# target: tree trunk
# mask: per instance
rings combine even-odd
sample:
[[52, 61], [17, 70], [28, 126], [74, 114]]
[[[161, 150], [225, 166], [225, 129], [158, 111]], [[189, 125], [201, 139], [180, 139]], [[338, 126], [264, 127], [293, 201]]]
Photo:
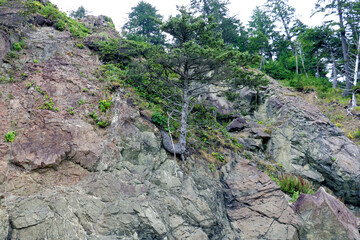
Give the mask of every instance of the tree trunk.
[[188, 95], [187, 89], [185, 92], [184, 90], [184, 96], [181, 115], [181, 124], [180, 131], [179, 142], [178, 143], [183, 154], [185, 152], [186, 148], [186, 144], [187, 126], [187, 119], [189, 112], [190, 98]]
[[302, 56], [302, 51], [300, 46], [299, 50], [300, 52], [300, 56], [302, 63], [303, 69], [306, 76], [308, 79], [308, 74], [307, 74], [305, 66], [303, 57]]
[[346, 86], [344, 91], [342, 95], [344, 97], [348, 96], [350, 93], [351, 88], [352, 84], [350, 75], [350, 67], [349, 62], [348, 47], [346, 39], [345, 26], [344, 28], [343, 16], [342, 3], [341, 5], [340, 0], [337, 0], [337, 8], [339, 16], [340, 32], [342, 47], [342, 49], [344, 61], [345, 74]]
[[295, 53], [296, 67], [296, 74], [299, 74], [298, 60], [298, 56], [296, 46], [294, 49]]
[[360, 45], [360, 38], [359, 36], [357, 50], [355, 65], [354, 74], [354, 80], [353, 85], [355, 86], [357, 85], [358, 73], [359, 61]]
[[335, 59], [333, 50], [331, 47], [330, 51], [331, 51], [332, 67], [332, 79], [333, 77], [332, 87], [335, 88], [337, 87], [337, 72]]
[[357, 106], [356, 94], [355, 90], [352, 94], [352, 108], [358, 107]]
[[286, 24], [284, 16], [280, 16], [282, 23], [284, 27], [287, 38], [290, 43], [290, 45], [294, 53], [294, 54], [296, 61], [296, 72], [298, 75], [299, 70], [298, 69], [298, 61], [297, 50], [294, 43], [292, 42], [290, 32], [287, 24]]

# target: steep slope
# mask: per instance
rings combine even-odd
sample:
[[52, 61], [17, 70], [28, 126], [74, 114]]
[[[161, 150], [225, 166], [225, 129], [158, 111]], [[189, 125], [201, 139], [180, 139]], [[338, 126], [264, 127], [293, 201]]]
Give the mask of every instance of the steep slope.
[[[185, 175], [161, 146], [161, 134], [153, 124], [140, 117], [139, 109], [134, 106], [131, 92], [120, 88], [115, 92], [109, 91], [106, 83], [98, 81], [96, 72], [101, 64], [97, 56], [82, 44], [82, 39], [73, 37], [68, 31], [57, 31], [55, 22], [37, 15], [21, 16], [23, 9], [20, 2], [13, 2], [0, 6], [1, 42], [5, 43], [2, 49], [0, 114], [1, 118], [0, 137], [12, 131], [16, 133], [14, 141], [0, 143], [1, 186], [0, 239], [203, 239], [240, 239], [244, 238], [273, 239], [281, 238], [296, 239], [301, 225], [278, 186], [244, 159], [234, 154], [230, 163], [224, 167], [222, 179], [210, 172], [206, 162], [188, 159], [191, 167]], [[114, 35], [104, 19], [89, 17], [86, 25], [94, 31], [86, 38], [85, 43], [105, 36], [98, 31], [107, 30]], [[109, 110], [100, 111], [99, 104], [105, 100], [112, 105]], [[23, 41], [23, 48], [15, 53], [13, 44]], [[254, 227], [254, 220], [259, 223], [260, 230]], [[19, 21], [12, 21], [19, 17]]]

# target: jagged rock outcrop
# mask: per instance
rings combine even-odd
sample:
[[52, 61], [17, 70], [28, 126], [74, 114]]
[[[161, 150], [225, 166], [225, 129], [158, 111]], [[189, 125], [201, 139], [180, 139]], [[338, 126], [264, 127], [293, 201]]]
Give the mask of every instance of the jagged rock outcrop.
[[303, 226], [301, 229], [301, 239], [349, 239], [356, 240], [360, 239], [360, 235], [357, 226], [357, 219], [344, 204], [334, 197], [325, 192], [324, 188], [320, 188], [313, 196], [305, 194], [301, 194], [296, 202], [293, 203], [292, 207], [297, 214], [302, 218]]
[[254, 115], [257, 119], [276, 123], [276, 126], [271, 133], [271, 138], [267, 144], [267, 151], [273, 159], [282, 164], [286, 171], [291, 172], [305, 177], [315, 182], [323, 184], [333, 190], [336, 195], [341, 196], [348, 202], [356, 205], [360, 205], [360, 154], [359, 147], [346, 137], [343, 132], [330, 121], [319, 109], [303, 100], [284, 88], [273, 82], [271, 86], [264, 95], [264, 101]]

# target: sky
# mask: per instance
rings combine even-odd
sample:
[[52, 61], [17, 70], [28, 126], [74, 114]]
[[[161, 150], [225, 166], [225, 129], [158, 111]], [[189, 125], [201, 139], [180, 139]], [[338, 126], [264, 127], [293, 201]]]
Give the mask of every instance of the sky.
[[[112, 18], [115, 24], [116, 28], [120, 31], [122, 27], [127, 20], [128, 13], [131, 12], [131, 8], [137, 5], [140, 0], [62, 0], [51, 0], [51, 2], [55, 4], [63, 11], [68, 12], [72, 10], [76, 10], [81, 5], [85, 7], [85, 9], [89, 11], [91, 15], [105, 15]], [[316, 0], [289, 0], [289, 4], [296, 9], [296, 15], [301, 21], [310, 26], [321, 25], [323, 18], [320, 14], [318, 14], [311, 18], [310, 17], [314, 8]], [[256, 6], [262, 6], [266, 0], [231, 0], [228, 6], [231, 16], [236, 15], [246, 27], [251, 15]], [[190, 0], [143, 0], [146, 2], [156, 7], [159, 13], [166, 19], [171, 15], [177, 15], [176, 5], [189, 5]]]

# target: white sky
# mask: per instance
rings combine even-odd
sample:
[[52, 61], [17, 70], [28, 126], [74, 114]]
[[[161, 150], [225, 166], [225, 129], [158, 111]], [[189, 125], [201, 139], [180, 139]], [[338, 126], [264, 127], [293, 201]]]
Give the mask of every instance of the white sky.
[[[62, 0], [51, 0], [51, 2], [55, 4], [63, 11], [68, 12], [71, 10], [76, 10], [80, 5], [84, 6], [86, 10], [90, 11], [90, 15], [105, 15], [111, 17], [113, 20], [117, 29], [120, 30], [121, 28], [127, 20], [128, 13], [131, 12], [131, 8], [137, 5], [140, 0]], [[310, 26], [321, 25], [322, 20], [322, 16], [318, 14], [311, 18], [309, 18], [315, 6], [316, 0], [289, 0], [289, 4], [295, 8], [297, 17], [306, 24]], [[237, 15], [237, 18], [246, 26], [251, 15], [256, 6], [262, 6], [265, 2], [265, 0], [230, 0], [230, 5], [228, 6], [231, 15]], [[171, 15], [177, 15], [176, 5], [189, 5], [190, 0], [143, 0], [156, 7], [159, 13], [166, 19]]]

